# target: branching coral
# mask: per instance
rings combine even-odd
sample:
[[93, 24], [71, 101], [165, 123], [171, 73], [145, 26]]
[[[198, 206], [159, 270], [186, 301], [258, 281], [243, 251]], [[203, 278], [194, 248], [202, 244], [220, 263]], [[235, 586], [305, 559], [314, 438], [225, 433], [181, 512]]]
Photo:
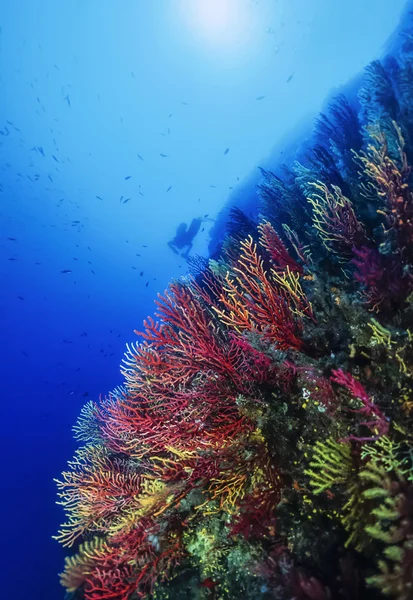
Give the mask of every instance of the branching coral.
[[393, 123], [395, 134], [395, 152], [398, 157], [394, 159], [390, 158], [388, 139], [379, 126], [369, 128], [370, 140], [366, 151], [361, 152], [357, 157], [363, 169], [363, 175], [366, 179], [363, 189], [364, 195], [368, 198], [373, 196], [384, 200], [384, 207], [378, 209], [379, 214], [384, 214], [387, 228], [386, 235], [394, 231], [395, 235], [393, 247], [397, 247], [398, 251], [402, 258], [412, 258], [413, 224], [413, 196], [408, 184], [410, 169], [404, 149], [404, 140], [400, 129], [397, 124]]
[[302, 342], [298, 336], [302, 328], [302, 318], [306, 316], [312, 317], [312, 308], [302, 289], [299, 279], [299, 273], [295, 274], [288, 269], [281, 275], [272, 269], [270, 273], [265, 272], [263, 259], [258, 255], [256, 243], [250, 238], [241, 243], [241, 255], [237, 266], [233, 268], [236, 274], [235, 280], [228, 273], [222, 286], [219, 302], [222, 308], [218, 305], [213, 307], [222, 322], [239, 333], [246, 331], [262, 333], [270, 342], [276, 342], [280, 349], [297, 348], [302, 347]]
[[358, 249], [354, 247], [353, 250], [355, 257], [352, 262], [356, 267], [355, 277], [358, 282], [362, 284], [361, 294], [372, 311], [388, 311], [396, 309], [403, 305], [411, 289], [411, 283], [409, 275], [403, 272], [403, 268], [399, 258], [392, 255], [382, 255], [377, 248], [372, 248], [362, 247]]
[[119, 458], [113, 458], [104, 446], [87, 445], [76, 452], [75, 459], [69, 463], [71, 470], [63, 473], [63, 481], [56, 480], [62, 505], [69, 518], [56, 537], [64, 546], [72, 546], [80, 538], [84, 537], [86, 533], [98, 533], [105, 530], [109, 535], [117, 533], [125, 525], [144, 515], [152, 514], [160, 505], [165, 506], [167, 496], [171, 495], [171, 490], [165, 491], [165, 483], [154, 481], [149, 471], [143, 476], [132, 462]]
[[310, 484], [314, 489], [314, 494], [319, 494], [329, 489], [338, 484], [347, 482], [351, 477], [352, 468], [351, 453], [349, 444], [344, 442], [340, 443], [328, 438], [325, 442], [317, 441], [313, 451], [313, 457], [309, 464], [312, 468], [303, 472], [310, 478]]
[[296, 163], [274, 173], [262, 170], [265, 180], [260, 187], [266, 216], [258, 226], [238, 210], [220, 256], [193, 261], [193, 277], [174, 281], [157, 301], [157, 312], [146, 320], [138, 342], [128, 346], [122, 368], [125, 384], [104, 398], [86, 404], [74, 428], [75, 438], [83, 444], [56, 485], [67, 519], [56, 537], [65, 547], [77, 547], [77, 554], [67, 559], [61, 581], [66, 590], [88, 600], [199, 597], [319, 600], [372, 600], [379, 593], [401, 600], [412, 598], [413, 530], [413, 416], [412, 405], [413, 325], [413, 209], [409, 157], [413, 157], [411, 106], [408, 57], [413, 55], [405, 47], [400, 64], [393, 61], [390, 73], [381, 62], [372, 64], [361, 92], [361, 113], [342, 97], [335, 102], [328, 116], [320, 117], [315, 142]]
[[303, 273], [303, 266], [291, 257], [280, 237], [270, 223], [267, 221], [262, 223], [257, 227], [260, 234], [260, 243], [262, 247], [266, 249], [270, 256], [275, 270], [283, 272], [287, 267], [294, 272]]
[[311, 184], [311, 190], [308, 200], [312, 207], [313, 215], [313, 225], [321, 239], [324, 245], [328, 250], [338, 254], [341, 260], [351, 256], [353, 246], [357, 247], [366, 242], [366, 237], [365, 232], [355, 213], [350, 200], [343, 195], [339, 187], [333, 186], [329, 189], [327, 185], [321, 182], [315, 182]]
[[349, 408], [350, 411], [364, 416], [370, 420], [361, 422], [360, 421], [359, 426], [363, 426], [373, 431], [374, 437], [358, 437], [351, 434], [348, 439], [359, 441], [368, 441], [373, 440], [387, 433], [389, 426], [388, 421], [382, 411], [374, 403], [369, 397], [366, 391], [359, 381], [355, 380], [352, 375], [345, 373], [341, 370], [333, 370], [332, 381], [348, 389], [353, 397], [359, 401], [361, 405], [354, 408]]
[[385, 468], [379, 455], [375, 454], [367, 464], [365, 469], [359, 472], [359, 477], [364, 481], [368, 481], [371, 485], [362, 493], [366, 499], [374, 500], [376, 505], [371, 511], [373, 522], [365, 527], [365, 531], [373, 540], [377, 540], [383, 547], [382, 556], [378, 561], [379, 574], [367, 577], [367, 583], [382, 590], [385, 594], [401, 600], [409, 600], [413, 593], [413, 485], [406, 482], [399, 467], [390, 471]]

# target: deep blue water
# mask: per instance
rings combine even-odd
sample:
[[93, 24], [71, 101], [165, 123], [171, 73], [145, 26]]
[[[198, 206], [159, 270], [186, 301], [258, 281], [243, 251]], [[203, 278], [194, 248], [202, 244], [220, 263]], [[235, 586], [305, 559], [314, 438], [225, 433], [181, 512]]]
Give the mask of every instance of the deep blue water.
[[256, 197], [254, 186], [258, 164], [282, 160], [280, 144], [294, 144], [291, 132], [306, 131], [327, 97], [356, 77], [368, 62], [380, 56], [403, 11], [405, 0], [375, 0], [335, 2], [328, 0], [220, 0], [146, 0], [72, 0], [2, 0], [0, 11], [0, 227], [0, 276], [2, 417], [1, 421], [2, 575], [0, 598], [55, 600], [64, 597], [57, 578], [65, 553], [51, 538], [63, 518], [52, 477], [57, 477], [74, 451], [71, 429], [83, 404], [122, 383], [118, 367], [125, 349], [146, 316], [153, 313], [156, 294], [163, 291], [170, 279], [186, 273], [187, 262], [168, 247], [179, 223], [205, 218], [190, 253], [207, 256], [211, 227], [228, 201], [254, 205]]

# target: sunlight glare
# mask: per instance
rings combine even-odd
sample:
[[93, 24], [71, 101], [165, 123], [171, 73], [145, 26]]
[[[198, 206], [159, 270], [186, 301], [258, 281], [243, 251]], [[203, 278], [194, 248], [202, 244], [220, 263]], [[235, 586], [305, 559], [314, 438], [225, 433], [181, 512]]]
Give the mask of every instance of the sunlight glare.
[[199, 20], [204, 29], [213, 33], [227, 28], [229, 24], [230, 10], [230, 0], [201, 0], [200, 2], [196, 2]]
[[198, 37], [202, 37], [206, 42], [220, 45], [238, 45], [245, 37], [246, 29], [248, 25], [247, 10], [247, 3], [239, 0], [183, 0], [182, 7], [192, 32]]

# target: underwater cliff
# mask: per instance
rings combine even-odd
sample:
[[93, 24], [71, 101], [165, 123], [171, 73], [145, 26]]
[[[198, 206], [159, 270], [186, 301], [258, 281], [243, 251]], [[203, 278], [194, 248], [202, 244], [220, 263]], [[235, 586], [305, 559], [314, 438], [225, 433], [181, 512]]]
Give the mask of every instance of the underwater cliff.
[[253, 219], [236, 209], [219, 257], [191, 261], [191, 276], [174, 281], [158, 300], [155, 318], [147, 317], [137, 343], [129, 345], [122, 369], [125, 384], [101, 399], [87, 402], [73, 430], [81, 445], [57, 483], [59, 498], [68, 518], [55, 538], [76, 552], [66, 559], [60, 582], [74, 597], [88, 600], [152, 598], [346, 600], [385, 598], [413, 599], [413, 22], [410, 14], [391, 54], [367, 66], [357, 94], [357, 105], [340, 94], [318, 118], [311, 143], [298, 161], [283, 166], [282, 174], [263, 169], [259, 186], [260, 218]]

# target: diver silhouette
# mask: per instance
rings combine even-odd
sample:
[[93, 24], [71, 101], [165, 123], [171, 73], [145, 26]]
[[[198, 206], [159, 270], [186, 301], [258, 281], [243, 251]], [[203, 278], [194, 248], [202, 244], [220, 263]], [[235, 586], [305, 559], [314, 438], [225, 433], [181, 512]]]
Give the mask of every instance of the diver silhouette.
[[[200, 218], [193, 218], [191, 223], [187, 229], [187, 223], [180, 223], [177, 228], [175, 237], [167, 243], [172, 250], [175, 254], [180, 254], [183, 258], [187, 259], [192, 248], [194, 239], [198, 233], [204, 219]], [[187, 249], [181, 253], [178, 251], [183, 249]]]

